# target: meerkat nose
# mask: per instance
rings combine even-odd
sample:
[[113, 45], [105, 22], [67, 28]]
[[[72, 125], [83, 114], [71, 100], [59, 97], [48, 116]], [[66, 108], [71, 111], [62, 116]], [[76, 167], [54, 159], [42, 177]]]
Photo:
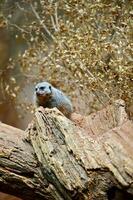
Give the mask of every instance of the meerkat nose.
[[38, 89], [36, 92], [37, 97], [38, 96], [41, 96], [43, 93]]
[[38, 92], [36, 92], [36, 95], [38, 96], [42, 95]]

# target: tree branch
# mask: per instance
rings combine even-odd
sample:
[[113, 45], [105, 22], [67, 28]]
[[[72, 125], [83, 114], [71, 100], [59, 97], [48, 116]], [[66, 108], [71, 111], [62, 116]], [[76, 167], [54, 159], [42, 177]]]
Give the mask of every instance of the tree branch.
[[22, 198], [26, 200], [34, 199], [39, 200], [43, 198], [45, 195], [45, 199], [55, 199], [51, 196], [50, 191], [55, 190], [54, 187], [50, 186], [47, 181], [43, 178], [42, 177], [41, 172], [32, 147], [26, 140], [27, 134], [25, 132], [7, 125], [0, 123], [0, 191], [3, 192], [11, 194]]
[[[0, 124], [0, 172], [1, 176], [0, 181], [0, 185], [10, 189], [16, 196], [15, 190], [19, 191], [19, 196], [24, 199], [35, 196], [35, 199], [48, 199], [69, 200], [74, 199], [97, 200], [95, 199], [107, 200], [109, 195], [113, 188], [126, 192], [126, 195], [133, 195], [133, 148], [132, 141], [133, 123], [129, 120], [125, 110], [124, 102], [120, 100], [100, 111], [86, 117], [76, 114], [72, 114], [72, 121], [68, 119], [60, 112], [56, 108], [52, 109], [45, 109], [41, 107], [36, 110], [33, 122], [31, 124], [26, 132], [21, 131], [3, 124]], [[29, 143], [26, 140], [28, 133]]]

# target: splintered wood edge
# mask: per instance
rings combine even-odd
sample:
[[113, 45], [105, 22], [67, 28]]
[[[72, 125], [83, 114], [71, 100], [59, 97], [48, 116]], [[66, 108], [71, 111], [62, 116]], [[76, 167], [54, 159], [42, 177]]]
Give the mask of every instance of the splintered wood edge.
[[[132, 134], [133, 130], [133, 126], [132, 122], [128, 119], [123, 102], [118, 101], [113, 108], [109, 107], [106, 108], [106, 113], [113, 109], [113, 114], [118, 115], [118, 114], [122, 115], [117, 119], [117, 127], [111, 127], [111, 129], [106, 130], [106, 132], [101, 134], [94, 138], [90, 135], [82, 128], [75, 126], [75, 123], [66, 118], [62, 113], [55, 108], [53, 109], [46, 109], [40, 108], [35, 112], [35, 117], [36, 137], [33, 130], [31, 140], [31, 141], [35, 151], [40, 163], [54, 172], [54, 173], [63, 186], [70, 190], [77, 190], [78, 187], [80, 191], [87, 189], [87, 185], [89, 185], [89, 176], [90, 172], [95, 171], [93, 172], [99, 171], [99, 173], [103, 171], [112, 173], [110, 177], [117, 186], [127, 188], [133, 194], [132, 182], [133, 178], [133, 156], [132, 158], [133, 152], [132, 144], [131, 142], [133, 138]], [[91, 128], [97, 124], [91, 123]], [[75, 169], [71, 174], [69, 169]], [[130, 139], [128, 139], [127, 134], [130, 135]], [[97, 113], [101, 115], [102, 111]]]

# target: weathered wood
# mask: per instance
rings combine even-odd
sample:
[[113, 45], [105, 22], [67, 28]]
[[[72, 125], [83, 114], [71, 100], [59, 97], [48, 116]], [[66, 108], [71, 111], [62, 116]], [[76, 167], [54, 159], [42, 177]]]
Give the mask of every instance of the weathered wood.
[[[124, 102], [120, 100], [100, 111], [87, 117], [83, 117], [73, 113], [72, 121], [63, 116], [56, 108], [52, 109], [44, 109], [41, 107], [35, 111], [34, 119], [26, 133], [17, 129], [1, 124], [0, 133], [0, 172], [1, 176], [0, 181], [0, 186], [4, 185], [10, 188], [14, 193], [14, 189], [18, 190], [21, 197], [28, 196], [36, 195], [36, 199], [48, 199], [69, 200], [74, 199], [97, 200], [105, 200], [109, 199], [110, 192], [113, 192], [112, 188], [118, 188], [133, 195], [133, 133], [133, 122], [129, 120], [125, 110]], [[29, 143], [24, 139], [28, 136], [25, 134], [28, 134]]]
[[0, 191], [14, 195], [22, 198], [26, 200], [34, 199], [39, 200], [43, 198], [41, 197], [46, 197], [43, 199], [48, 199], [52, 200], [53, 199], [52, 194], [54, 194], [54, 187], [51, 185], [42, 177], [40, 169], [32, 147], [26, 140], [27, 134], [26, 132], [20, 130], [4, 124], [0, 122]]

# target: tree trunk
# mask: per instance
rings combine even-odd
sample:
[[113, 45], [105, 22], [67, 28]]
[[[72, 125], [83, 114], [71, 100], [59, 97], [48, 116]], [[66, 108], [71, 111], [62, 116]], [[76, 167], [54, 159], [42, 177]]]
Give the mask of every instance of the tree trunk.
[[125, 110], [124, 102], [120, 100], [98, 112], [85, 117], [74, 113], [71, 120], [68, 119], [60, 112], [56, 108], [52, 109], [44, 109], [41, 107], [36, 110], [33, 120], [26, 132], [20, 130], [1, 123], [0, 126], [0, 190], [7, 193], [13, 194], [22, 198], [25, 199], [71, 200], [71, 199], [78, 200], [114, 200], [133, 199], [133, 133], [133, 122], [129, 120]]

